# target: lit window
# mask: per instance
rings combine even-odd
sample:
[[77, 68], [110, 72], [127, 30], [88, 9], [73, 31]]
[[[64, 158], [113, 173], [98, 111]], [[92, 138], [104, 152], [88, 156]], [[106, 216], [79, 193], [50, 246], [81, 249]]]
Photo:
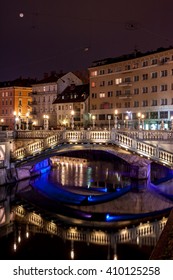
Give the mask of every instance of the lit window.
[[97, 71], [92, 71], [91, 74], [91, 76], [97, 76]]
[[115, 84], [117, 84], [117, 85], [121, 83], [122, 83], [122, 78], [119, 78], [115, 79]]
[[100, 93], [99, 96], [101, 98], [105, 98], [105, 93]]
[[92, 82], [91, 85], [92, 89], [94, 87], [96, 87], [96, 83], [94, 82]]

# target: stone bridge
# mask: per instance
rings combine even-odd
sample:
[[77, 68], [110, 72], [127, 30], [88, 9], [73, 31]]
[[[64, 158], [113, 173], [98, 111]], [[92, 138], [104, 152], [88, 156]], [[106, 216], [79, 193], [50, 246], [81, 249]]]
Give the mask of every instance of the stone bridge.
[[[28, 164], [28, 172], [30, 163], [37, 162], [40, 160], [47, 158], [56, 153], [66, 153], [71, 150], [94, 149], [106, 151], [124, 159], [126, 161], [132, 166], [132, 172], [136, 178], [148, 178], [150, 171], [150, 162], [153, 161], [166, 166], [172, 169], [173, 167], [173, 153], [170, 148], [169, 151], [159, 145], [148, 143], [147, 140], [155, 140], [159, 141], [167, 140], [172, 141], [172, 132], [162, 132], [158, 131], [154, 132], [138, 131], [122, 131], [111, 129], [113, 130], [69, 130], [47, 131], [17, 131], [15, 135], [11, 135], [7, 139], [0, 143], [3, 152], [2, 156], [4, 160], [0, 162], [2, 167], [0, 171], [2, 177], [0, 184], [4, 184], [5, 182], [9, 182], [7, 171], [17, 167], [20, 166]], [[134, 172], [139, 172], [137, 177]], [[117, 148], [121, 149], [121, 151], [117, 152]]]
[[[130, 137], [124, 133], [114, 130], [108, 131], [104, 130], [100, 131], [80, 130], [73, 131], [75, 130], [68, 131], [58, 131], [54, 132], [54, 134], [49, 136], [42, 139], [33, 140], [32, 142], [20, 148], [15, 149], [15, 145], [11, 150], [11, 158], [16, 161], [17, 160], [22, 160], [27, 159], [31, 156], [35, 156], [39, 154], [48, 152], [49, 149], [59, 148], [63, 144], [84, 145], [89, 144], [95, 146], [117, 146], [129, 152], [159, 163], [168, 166], [169, 168], [173, 168], [173, 153], [164, 149], [159, 146], [140, 139], [140, 137], [136, 138], [136, 135], [132, 135], [132, 133]], [[20, 134], [17, 136], [20, 137]]]

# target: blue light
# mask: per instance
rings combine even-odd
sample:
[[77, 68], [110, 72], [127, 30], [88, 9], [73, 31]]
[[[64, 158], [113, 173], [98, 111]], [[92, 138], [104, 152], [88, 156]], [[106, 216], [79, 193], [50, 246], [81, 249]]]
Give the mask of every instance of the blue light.
[[106, 216], [106, 220], [108, 221], [110, 217], [110, 215], [108, 213]]
[[40, 171], [42, 174], [45, 173], [51, 169], [51, 167], [49, 165], [48, 167], [42, 168]]
[[88, 201], [93, 201], [93, 199], [91, 195], [89, 196], [88, 197]]

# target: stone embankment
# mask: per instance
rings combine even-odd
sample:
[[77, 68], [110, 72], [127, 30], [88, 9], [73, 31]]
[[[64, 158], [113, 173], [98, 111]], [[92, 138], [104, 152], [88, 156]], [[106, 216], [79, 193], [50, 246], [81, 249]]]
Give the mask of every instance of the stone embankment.
[[31, 177], [37, 176], [44, 172], [44, 170], [50, 168], [51, 164], [51, 161], [48, 159], [46, 159], [42, 161], [41, 162], [29, 164], [29, 163], [22, 166], [17, 167], [16, 165], [10, 167], [12, 168], [1, 167], [0, 170], [0, 186], [17, 182], [27, 179]]

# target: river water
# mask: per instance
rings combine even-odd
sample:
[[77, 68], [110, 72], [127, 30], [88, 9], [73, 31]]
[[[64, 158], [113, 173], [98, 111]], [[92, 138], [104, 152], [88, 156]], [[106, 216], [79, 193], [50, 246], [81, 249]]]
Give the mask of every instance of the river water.
[[[53, 168], [35, 179], [31, 179], [30, 184], [32, 187], [29, 191], [29, 196], [38, 185], [42, 186], [45, 185], [47, 189], [51, 186], [74, 192], [75, 193], [84, 193], [89, 190], [90, 190], [98, 194], [106, 192], [114, 192], [133, 185], [135, 190], [139, 191], [140, 190], [148, 187], [149, 181], [143, 181], [131, 180], [129, 175], [130, 173], [130, 165], [117, 158], [110, 155], [105, 157], [105, 153], [81, 154], [77, 154], [69, 155], [73, 158], [63, 157], [56, 159]], [[0, 259], [70, 259], [71, 241], [55, 236], [39, 234], [30, 232], [29, 238], [22, 238], [22, 242], [16, 251], [12, 250], [12, 246], [14, 239], [15, 231], [0, 238], [0, 245], [2, 249], [0, 251]], [[73, 245], [75, 249], [75, 259], [112, 259], [114, 254], [113, 249], [108, 245], [102, 245], [90, 244], [83, 242], [74, 242]], [[119, 259], [148, 259], [153, 247], [140, 247], [128, 244], [126, 245], [118, 245], [117, 250]], [[173, 194], [173, 188], [171, 183], [168, 184], [170, 188], [165, 187], [164, 183], [168, 178], [170, 179], [172, 175], [171, 171], [164, 167], [160, 167], [155, 164], [153, 164], [151, 172], [151, 180], [156, 184], [161, 183], [157, 188], [158, 191], [162, 190], [171, 195]], [[21, 196], [26, 193], [15, 185], [15, 192], [13, 192], [13, 202], [15, 201], [15, 197], [19, 192]], [[17, 228], [22, 228], [18, 222]], [[92, 226], [87, 229], [93, 231]], [[26, 194], [23, 198], [27, 199]], [[66, 227], [65, 223], [61, 226]], [[46, 193], [47, 197], [50, 193]], [[1, 206], [4, 204], [1, 201]]]

